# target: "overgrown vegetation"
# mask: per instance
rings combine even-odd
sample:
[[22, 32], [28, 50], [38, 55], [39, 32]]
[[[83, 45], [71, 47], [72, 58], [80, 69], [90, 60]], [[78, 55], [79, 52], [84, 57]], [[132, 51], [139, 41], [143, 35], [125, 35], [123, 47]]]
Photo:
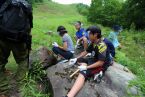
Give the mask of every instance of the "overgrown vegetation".
[[122, 7], [122, 4], [117, 0], [92, 0], [92, 3], [89, 9], [88, 20], [94, 23], [102, 24], [104, 26], [108, 26], [110, 27], [115, 24], [119, 23], [119, 17], [117, 16], [120, 16], [119, 10], [120, 11]]
[[34, 64], [32, 65], [31, 65], [31, 69], [30, 69], [28, 74], [27, 75], [27, 76], [24, 81], [25, 82], [21, 90], [22, 91], [21, 95], [23, 96], [21, 97], [52, 97], [51, 93], [52, 95], [51, 89], [52, 91], [51, 86], [49, 80], [47, 77], [46, 71], [43, 69], [42, 64], [38, 61], [37, 60], [31, 64]]
[[121, 25], [125, 28], [130, 28], [132, 24], [134, 24], [136, 29], [144, 29], [145, 27], [145, 19], [144, 17], [145, 13], [144, 8], [145, 10], [145, 1], [143, 0], [92, 0], [92, 3], [89, 9], [88, 19], [89, 21], [101, 24], [105, 26], [109, 26], [110, 27], [115, 24], [117, 24]]
[[145, 27], [145, 19], [144, 14], [145, 16], [145, 10], [144, 12], [145, 8], [145, 0], [127, 0], [123, 3], [123, 7], [121, 12], [119, 13], [122, 13], [122, 17], [120, 18], [124, 21], [121, 22], [125, 27], [130, 28], [130, 27], [133, 23], [135, 24], [135, 28], [138, 30], [140, 29], [144, 29]]
[[[145, 40], [144, 35], [145, 37], [145, 31], [138, 31], [132, 30], [128, 31], [125, 31], [121, 34], [120, 39], [121, 37], [121, 41], [123, 45], [123, 49], [122, 47], [121, 52], [122, 53], [125, 55], [121, 57], [120, 55], [122, 54], [120, 54], [119, 53], [120, 58], [121, 59], [117, 61], [119, 62], [123, 65], [127, 65], [132, 72], [137, 75], [137, 79], [136, 79], [132, 81], [131, 80], [130, 86], [133, 86], [134, 85], [138, 87], [139, 91], [141, 97], [144, 95], [145, 95], [145, 79], [144, 81], [145, 75], [145, 59], [144, 61], [145, 57]], [[122, 61], [122, 62], [119, 61], [123, 60]]]
[[88, 12], [88, 10], [89, 6], [81, 3], [76, 5], [77, 9], [77, 11], [81, 14], [85, 16], [87, 16]]

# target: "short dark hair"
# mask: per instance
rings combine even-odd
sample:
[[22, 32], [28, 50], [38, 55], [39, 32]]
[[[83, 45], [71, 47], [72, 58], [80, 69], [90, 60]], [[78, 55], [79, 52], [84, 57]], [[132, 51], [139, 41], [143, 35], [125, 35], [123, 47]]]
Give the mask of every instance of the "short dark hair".
[[63, 31], [61, 30], [65, 30], [67, 29], [63, 26], [59, 26], [58, 25], [57, 32]]
[[97, 35], [98, 33], [97, 38], [101, 38], [102, 37], [101, 33], [101, 29], [99, 27], [95, 26], [91, 26], [85, 31], [90, 31], [90, 34], [94, 34], [93, 35], [97, 33]]
[[112, 29], [115, 31], [117, 31], [121, 30], [121, 26], [117, 25], [113, 25]]
[[76, 23], [79, 23], [77, 24], [82, 25], [81, 21], [77, 21]]
[[63, 26], [58, 26], [57, 31], [58, 33], [59, 31], [59, 35], [62, 36], [66, 33], [67, 33], [67, 31], [65, 27]]

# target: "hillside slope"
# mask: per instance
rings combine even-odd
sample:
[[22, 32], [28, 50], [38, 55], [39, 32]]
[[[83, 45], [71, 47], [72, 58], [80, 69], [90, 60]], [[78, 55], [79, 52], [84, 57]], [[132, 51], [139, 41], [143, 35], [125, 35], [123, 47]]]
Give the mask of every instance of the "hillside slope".
[[60, 40], [58, 36], [55, 32], [54, 35], [54, 37], [46, 35], [45, 33], [49, 31], [57, 32], [56, 31], [57, 27], [60, 25], [62, 25], [66, 27], [69, 33], [73, 36], [75, 32], [75, 29], [73, 25], [74, 22], [79, 20], [81, 21], [85, 21], [85, 18], [79, 14], [76, 10], [76, 9], [75, 5], [65, 5], [59, 4], [52, 2], [46, 2], [45, 4], [41, 4], [37, 5], [38, 6], [34, 8], [34, 28], [32, 33], [33, 35], [33, 49], [35, 49], [41, 45], [50, 46], [52, 42], [56, 41], [59, 42]]

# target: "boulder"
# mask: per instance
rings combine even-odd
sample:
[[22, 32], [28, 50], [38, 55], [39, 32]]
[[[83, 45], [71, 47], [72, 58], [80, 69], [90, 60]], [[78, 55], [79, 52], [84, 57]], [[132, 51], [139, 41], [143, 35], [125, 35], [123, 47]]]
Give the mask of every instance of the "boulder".
[[[80, 91], [76, 97], [128, 97], [128, 93], [132, 94], [133, 95], [137, 95], [137, 88], [135, 87], [129, 89], [128, 86], [130, 81], [134, 79], [135, 77], [135, 75], [125, 67], [119, 64], [114, 62], [114, 64], [107, 69], [109, 70], [106, 71], [101, 83], [98, 84], [92, 79], [86, 81], [84, 86], [82, 90]], [[43, 63], [42, 66], [44, 66], [48, 67], [46, 71], [47, 73], [47, 77], [49, 78], [50, 82], [51, 89], [52, 93], [51, 97], [61, 97], [66, 95], [71, 88], [75, 81], [78, 75], [77, 73], [73, 78], [70, 78], [70, 75], [77, 70], [77, 66], [74, 66], [72, 67], [68, 65], [68, 61], [67, 63], [57, 63], [56, 65], [56, 59], [53, 55], [47, 48], [43, 47], [36, 52], [36, 54], [33, 54], [33, 58], [32, 56], [33, 61], [39, 60], [39, 62]], [[77, 56], [76, 54], [75, 56]]]
[[[104, 76], [101, 82], [101, 83], [98, 84], [91, 79], [92, 80], [86, 81], [86, 82], [83, 88], [78, 94], [76, 97], [127, 97], [128, 93], [129, 92], [134, 95], [138, 94], [137, 93], [137, 89], [135, 87], [130, 89], [128, 89], [128, 87], [129, 81], [134, 79], [136, 77], [129, 71], [124, 71], [124, 67], [122, 65], [115, 63], [113, 65], [109, 67]], [[47, 74], [53, 87], [53, 89], [54, 97], [61, 97], [67, 94], [68, 92], [71, 88], [74, 83], [77, 76], [77, 74], [74, 78], [70, 78], [70, 75], [78, 68], [76, 67], [72, 67], [68, 66], [68, 63], [65, 63], [61, 64], [59, 63], [47, 69]]]

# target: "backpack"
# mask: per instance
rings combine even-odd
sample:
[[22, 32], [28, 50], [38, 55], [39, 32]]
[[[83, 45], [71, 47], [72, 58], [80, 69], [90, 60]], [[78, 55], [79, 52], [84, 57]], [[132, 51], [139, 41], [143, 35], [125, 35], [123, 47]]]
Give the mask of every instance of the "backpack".
[[115, 57], [115, 48], [113, 44], [106, 38], [103, 39], [104, 42], [107, 46], [108, 50], [111, 55], [111, 57]]
[[5, 39], [12, 41], [18, 42], [21, 41], [25, 41], [26, 37], [27, 37], [31, 30], [31, 26], [29, 17], [32, 13], [32, 7], [27, 1], [23, 0], [6, 0], [6, 2], [1, 6], [0, 11], [0, 36]]

